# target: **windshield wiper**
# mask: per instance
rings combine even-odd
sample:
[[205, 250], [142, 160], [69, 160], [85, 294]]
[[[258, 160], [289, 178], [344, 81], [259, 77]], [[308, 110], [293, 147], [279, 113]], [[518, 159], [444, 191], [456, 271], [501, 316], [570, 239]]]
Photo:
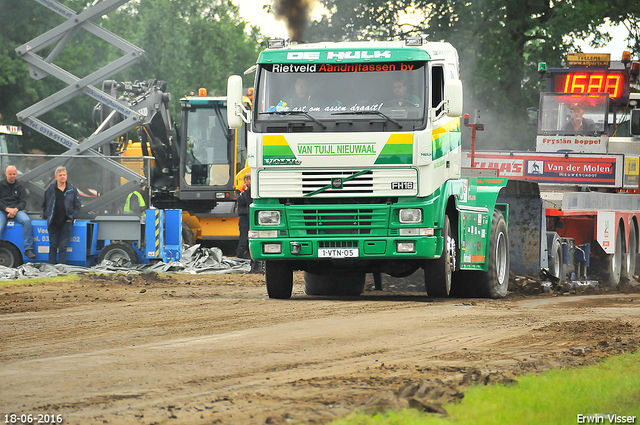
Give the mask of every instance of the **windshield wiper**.
[[270, 112], [261, 112], [258, 114], [279, 115], [303, 115], [320, 126], [324, 129], [327, 129], [327, 126], [323, 123], [309, 114], [305, 111], [282, 111], [280, 112], [276, 111], [272, 111]]
[[383, 113], [379, 111], [355, 111], [351, 112], [340, 112], [332, 113], [332, 115], [377, 115], [381, 116], [394, 124], [398, 126], [398, 128], [403, 128], [402, 124], [396, 120]]

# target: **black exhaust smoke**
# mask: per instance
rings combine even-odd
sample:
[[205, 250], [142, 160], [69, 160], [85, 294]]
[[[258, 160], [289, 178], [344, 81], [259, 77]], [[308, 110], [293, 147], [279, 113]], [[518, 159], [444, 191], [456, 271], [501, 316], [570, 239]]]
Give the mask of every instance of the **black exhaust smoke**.
[[303, 42], [305, 33], [309, 26], [311, 19], [310, 14], [317, 0], [274, 0], [273, 9], [277, 19], [284, 20], [288, 30], [290, 39], [297, 42]]

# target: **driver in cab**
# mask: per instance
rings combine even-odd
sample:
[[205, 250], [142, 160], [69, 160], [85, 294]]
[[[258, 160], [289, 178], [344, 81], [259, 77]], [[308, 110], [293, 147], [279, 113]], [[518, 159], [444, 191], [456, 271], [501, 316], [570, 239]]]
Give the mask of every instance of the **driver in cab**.
[[419, 107], [420, 103], [420, 98], [413, 94], [407, 93], [407, 86], [403, 80], [398, 80], [393, 83], [393, 98], [391, 102], [391, 106], [410, 107]]
[[310, 91], [310, 83], [305, 77], [297, 77], [294, 84], [294, 89], [289, 100], [281, 100], [275, 105], [270, 106], [266, 113], [281, 113], [291, 111], [306, 111], [312, 98]]
[[563, 125], [563, 130], [568, 131], [574, 131], [580, 133], [588, 133], [598, 131], [596, 123], [592, 120], [588, 118], [584, 118], [585, 108], [581, 105], [577, 103], [573, 103], [570, 107], [572, 115], [572, 119], [566, 122], [564, 126]]

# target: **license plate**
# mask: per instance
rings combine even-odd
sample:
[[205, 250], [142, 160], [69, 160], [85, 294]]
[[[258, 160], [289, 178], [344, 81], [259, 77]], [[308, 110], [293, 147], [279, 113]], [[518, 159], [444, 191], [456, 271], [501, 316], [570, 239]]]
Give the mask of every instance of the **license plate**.
[[359, 256], [359, 252], [358, 248], [320, 248], [318, 251], [318, 258], [350, 258]]

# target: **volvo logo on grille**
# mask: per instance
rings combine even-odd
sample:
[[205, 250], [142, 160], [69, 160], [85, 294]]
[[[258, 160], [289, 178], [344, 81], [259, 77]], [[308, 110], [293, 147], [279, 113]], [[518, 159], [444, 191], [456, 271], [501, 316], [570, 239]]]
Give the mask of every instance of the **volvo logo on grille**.
[[341, 189], [343, 186], [343, 182], [342, 178], [338, 178], [332, 178], [331, 181], [331, 185], [333, 189]]

